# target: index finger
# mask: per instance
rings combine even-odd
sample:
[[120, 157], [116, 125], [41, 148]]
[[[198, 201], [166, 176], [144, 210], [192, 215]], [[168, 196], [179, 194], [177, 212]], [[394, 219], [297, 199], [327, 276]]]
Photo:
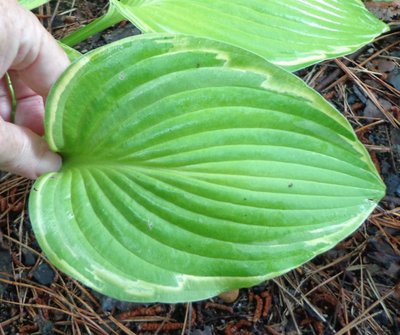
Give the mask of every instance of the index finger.
[[[31, 88], [40, 95], [45, 96], [48, 94], [49, 90], [52, 85], [66, 68], [70, 62], [66, 54], [56, 41], [46, 30], [32, 13], [16, 4], [14, 9], [16, 17], [14, 21], [17, 28], [13, 31], [17, 34], [17, 39], [19, 43], [18, 52], [12, 64], [10, 64], [10, 68], [19, 72], [20, 78]], [[9, 34], [14, 38], [13, 34]]]

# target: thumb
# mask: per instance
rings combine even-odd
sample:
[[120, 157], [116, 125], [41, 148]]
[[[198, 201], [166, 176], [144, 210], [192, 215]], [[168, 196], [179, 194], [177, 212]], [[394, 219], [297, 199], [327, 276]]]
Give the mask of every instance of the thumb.
[[31, 179], [35, 179], [42, 174], [47, 172], [56, 171], [61, 167], [61, 157], [50, 151], [47, 144], [44, 139], [30, 130], [7, 122], [0, 118], [0, 170], [4, 170], [24, 176]]

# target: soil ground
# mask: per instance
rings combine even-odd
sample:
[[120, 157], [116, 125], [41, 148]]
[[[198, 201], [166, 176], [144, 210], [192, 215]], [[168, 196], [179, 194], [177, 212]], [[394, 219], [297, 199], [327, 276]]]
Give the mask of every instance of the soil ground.
[[[368, 150], [387, 187], [387, 194], [375, 211], [358, 231], [331, 250], [289, 273], [252, 288], [240, 290], [237, 299], [229, 303], [218, 297], [200, 302], [184, 304], [137, 304], [118, 301], [99, 295], [52, 267], [41, 252], [32, 233], [26, 204], [31, 182], [17, 176], [2, 173], [0, 179], [0, 334], [41, 334], [45, 335], [60, 334], [185, 334], [200, 335], [223, 334], [288, 334], [344, 335], [357, 334], [400, 334], [400, 71], [399, 4], [395, 1], [390, 3], [369, 4], [369, 8], [393, 26], [392, 31], [350, 56], [324, 62], [301, 71], [297, 74], [318, 91], [345, 115]], [[36, 11], [38, 18], [58, 38], [101, 15], [106, 8], [106, 1], [71, 0], [59, 1], [43, 6]], [[78, 45], [80, 51], [85, 52], [93, 48], [139, 32], [130, 24], [124, 22]]]

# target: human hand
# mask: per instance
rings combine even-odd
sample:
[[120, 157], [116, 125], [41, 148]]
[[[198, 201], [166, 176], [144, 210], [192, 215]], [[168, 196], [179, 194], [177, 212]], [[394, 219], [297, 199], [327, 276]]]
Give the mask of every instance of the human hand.
[[[0, 154], [0, 169], [18, 174], [33, 179], [46, 172], [59, 170], [61, 163], [61, 157], [50, 151], [45, 140], [41, 137], [44, 132], [43, 120], [44, 112], [44, 100], [51, 86], [70, 63], [62, 49], [31, 12], [24, 9], [14, 0], [0, 0]], [[5, 77], [5, 72], [9, 73], [14, 89], [17, 103], [14, 123], [11, 123], [12, 104], [7, 83]]]

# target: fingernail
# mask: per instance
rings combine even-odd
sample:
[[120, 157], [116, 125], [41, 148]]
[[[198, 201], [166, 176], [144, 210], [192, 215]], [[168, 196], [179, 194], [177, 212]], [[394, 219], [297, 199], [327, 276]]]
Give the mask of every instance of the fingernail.
[[53, 152], [49, 151], [47, 151], [43, 156], [39, 163], [37, 167], [37, 175], [39, 176], [45, 173], [58, 171], [61, 167], [62, 163], [62, 161], [61, 157]]

